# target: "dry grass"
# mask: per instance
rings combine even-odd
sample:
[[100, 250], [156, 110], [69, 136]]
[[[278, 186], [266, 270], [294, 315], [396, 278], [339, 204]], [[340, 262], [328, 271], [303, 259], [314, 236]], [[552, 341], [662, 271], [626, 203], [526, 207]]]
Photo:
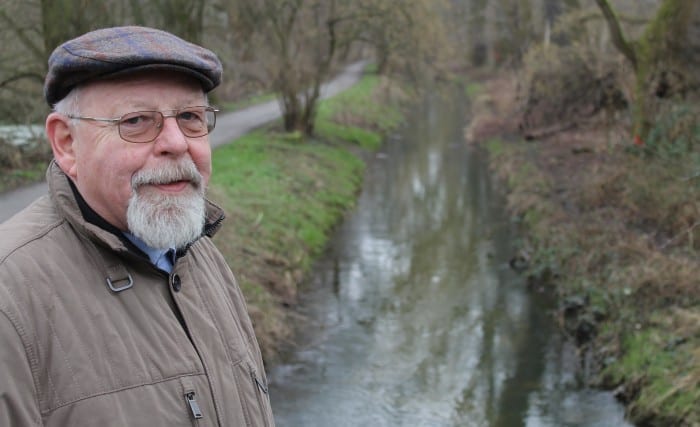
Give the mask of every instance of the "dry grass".
[[484, 89], [473, 103], [473, 119], [465, 130], [465, 137], [468, 143], [477, 143], [486, 141], [493, 137], [513, 134], [517, 132], [517, 122], [505, 113], [510, 113], [515, 102], [517, 81], [513, 76], [502, 76], [498, 79], [488, 80], [484, 83]]

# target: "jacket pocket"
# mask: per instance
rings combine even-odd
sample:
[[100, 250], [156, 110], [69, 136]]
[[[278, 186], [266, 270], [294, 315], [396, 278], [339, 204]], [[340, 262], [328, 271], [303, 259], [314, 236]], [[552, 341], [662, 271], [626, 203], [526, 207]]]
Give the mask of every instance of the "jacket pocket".
[[247, 424], [252, 427], [264, 426], [265, 427], [270, 427], [274, 426], [271, 410], [267, 384], [263, 374], [259, 373], [254, 364], [246, 360], [242, 360], [233, 366], [234, 371], [237, 381], [237, 386], [240, 394]]

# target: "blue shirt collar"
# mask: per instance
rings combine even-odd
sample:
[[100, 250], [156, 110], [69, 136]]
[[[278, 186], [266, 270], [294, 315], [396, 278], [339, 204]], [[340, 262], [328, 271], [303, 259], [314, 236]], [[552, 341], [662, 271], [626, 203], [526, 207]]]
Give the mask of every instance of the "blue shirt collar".
[[172, 272], [175, 259], [175, 248], [165, 249], [156, 249], [149, 246], [136, 236], [128, 232], [123, 232], [123, 235], [146, 254], [155, 266], [169, 273]]

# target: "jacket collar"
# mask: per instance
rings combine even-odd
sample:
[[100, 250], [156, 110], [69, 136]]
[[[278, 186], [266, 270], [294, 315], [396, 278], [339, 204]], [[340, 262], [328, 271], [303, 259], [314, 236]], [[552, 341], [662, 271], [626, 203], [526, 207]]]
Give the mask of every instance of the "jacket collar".
[[[46, 175], [50, 195], [60, 215], [64, 218], [77, 230], [91, 238], [116, 250], [126, 250], [146, 255], [126, 238], [121, 231], [106, 221], [86, 203], [70, 179], [59, 167], [53, 159], [48, 167]], [[202, 235], [211, 237], [219, 230], [225, 215], [220, 207], [206, 200], [206, 217]], [[178, 256], [183, 255], [192, 243], [178, 250]]]

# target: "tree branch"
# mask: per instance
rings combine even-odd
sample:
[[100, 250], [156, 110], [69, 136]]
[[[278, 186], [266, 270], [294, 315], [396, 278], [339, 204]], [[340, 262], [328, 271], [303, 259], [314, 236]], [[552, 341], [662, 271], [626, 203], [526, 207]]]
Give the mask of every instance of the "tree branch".
[[0, 82], [0, 89], [15, 81], [23, 79], [34, 79], [39, 82], [43, 83], [43, 77], [38, 74], [29, 72], [18, 74], [10, 77]]
[[25, 29], [21, 28], [16, 22], [16, 20], [8, 16], [4, 10], [0, 10], [0, 16], [7, 26], [12, 29], [17, 37], [30, 52], [32, 52], [36, 59], [43, 61], [44, 59], [44, 50], [31, 40], [25, 33]]
[[626, 39], [624, 35], [619, 21], [608, 0], [596, 0], [596, 2], [607, 21], [608, 27], [611, 33], [612, 41], [616, 48], [631, 62], [633, 69], [637, 69], [638, 65], [637, 56], [633, 47]]

